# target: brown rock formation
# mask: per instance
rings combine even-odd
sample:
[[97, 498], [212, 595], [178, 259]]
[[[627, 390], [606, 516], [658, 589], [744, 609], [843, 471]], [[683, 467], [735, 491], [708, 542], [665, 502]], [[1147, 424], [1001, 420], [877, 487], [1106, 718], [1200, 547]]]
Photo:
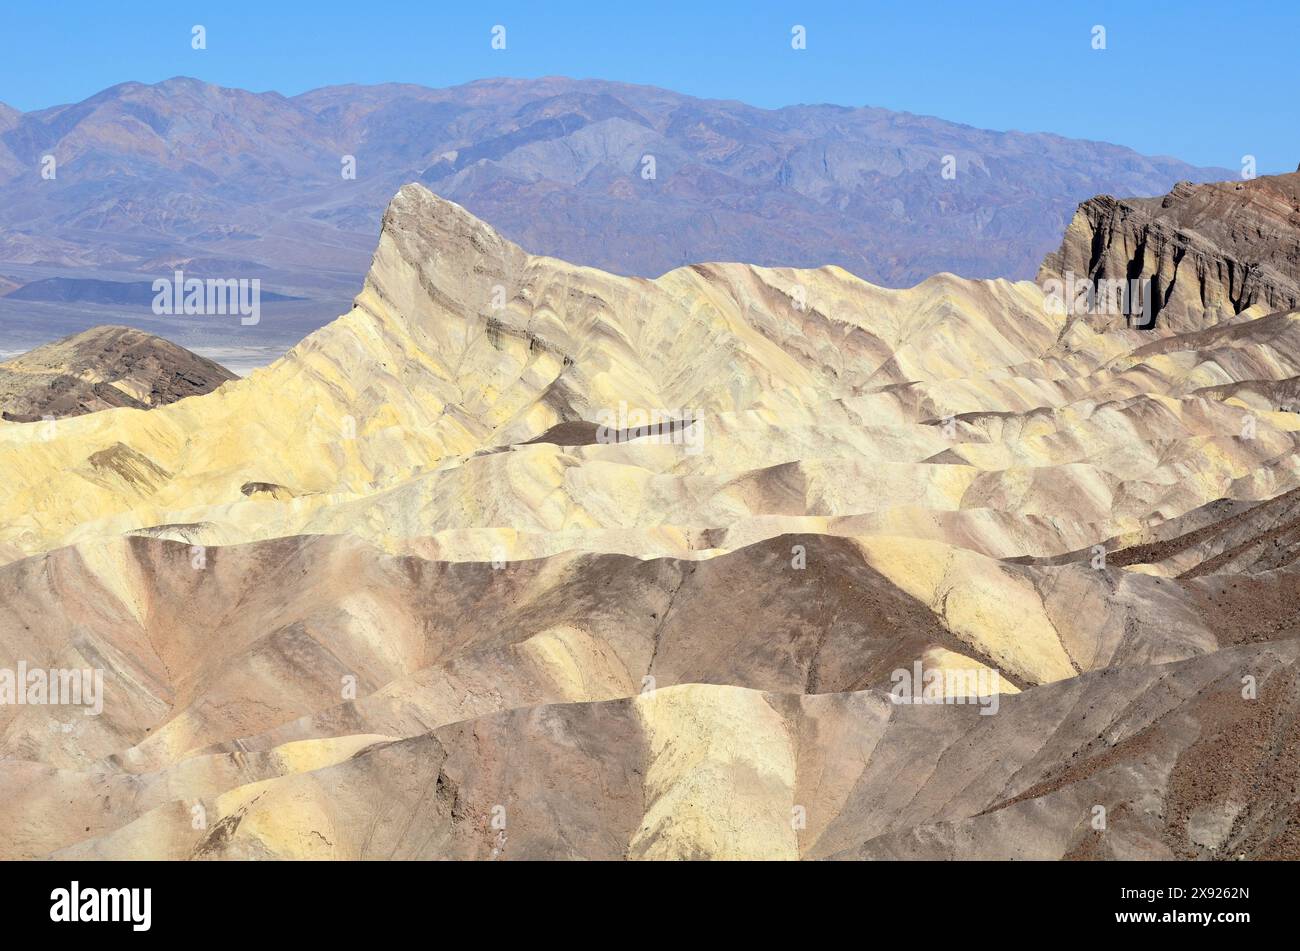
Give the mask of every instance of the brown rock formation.
[[[648, 282], [529, 255], [458, 206], [411, 185], [391, 203], [371, 273], [352, 310], [266, 370], [175, 406], [0, 427], [0, 432], [0, 858], [1297, 858], [1300, 850], [1300, 415], [1290, 403], [1300, 377], [1300, 312], [1254, 318], [1262, 297], [1229, 323], [1189, 332], [1104, 331], [1048, 310], [1040, 287], [938, 276], [906, 291], [883, 291], [845, 273], [700, 264]], [[632, 409], [691, 426], [645, 434]], [[1197, 232], [1234, 233], [1251, 217], [1225, 206], [1229, 219]], [[48, 690], [66, 674], [80, 695]]]
[[1039, 272], [1039, 282], [1070, 275], [1095, 280], [1151, 279], [1154, 296], [1146, 321], [1167, 329], [1188, 330], [1230, 319], [1250, 309], [1258, 315], [1300, 306], [1300, 172], [1247, 180], [1195, 185], [1183, 181], [1164, 197], [1118, 199], [1104, 194], [1080, 204], [1059, 249], [1046, 258]]
[[101, 326], [53, 342], [0, 365], [0, 410], [6, 420], [25, 422], [50, 417], [63, 418], [115, 407], [150, 408], [214, 390], [223, 383], [236, 378], [234, 374], [215, 363], [156, 336], [127, 327]]

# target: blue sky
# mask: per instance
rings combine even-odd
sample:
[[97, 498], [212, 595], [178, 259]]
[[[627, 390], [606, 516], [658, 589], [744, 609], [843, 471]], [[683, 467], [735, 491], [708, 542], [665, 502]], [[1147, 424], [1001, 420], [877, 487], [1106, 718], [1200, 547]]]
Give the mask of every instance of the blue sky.
[[[117, 82], [186, 75], [224, 85], [292, 94], [331, 83], [405, 81], [440, 87], [491, 76], [569, 75], [653, 84], [700, 96], [738, 99], [768, 108], [808, 101], [881, 106], [941, 117], [985, 128], [1039, 131], [1109, 141], [1202, 164], [1239, 168], [1243, 154], [1256, 155], [1260, 172], [1294, 171], [1300, 161], [1300, 120], [1293, 63], [1300, 44], [1300, 3], [1291, 2], [1055, 2], [771, 2], [729, 3], [611, 0], [596, 3], [388, 2], [182, 2], [61, 0], [57, 3], [8, 2], [0, 44], [0, 100], [25, 111], [81, 99]], [[807, 27], [807, 50], [792, 51], [789, 32], [796, 23]], [[490, 30], [496, 23], [506, 26], [506, 50], [490, 49]], [[208, 49], [191, 50], [191, 26], [206, 26]], [[1092, 50], [1092, 29], [1106, 27], [1106, 50]]]

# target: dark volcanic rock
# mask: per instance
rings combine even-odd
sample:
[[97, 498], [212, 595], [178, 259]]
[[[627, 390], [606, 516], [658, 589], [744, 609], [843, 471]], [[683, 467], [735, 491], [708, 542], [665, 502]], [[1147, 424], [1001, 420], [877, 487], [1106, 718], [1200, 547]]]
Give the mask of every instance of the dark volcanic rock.
[[126, 327], [101, 326], [43, 346], [0, 365], [0, 411], [7, 420], [23, 422], [44, 418], [73, 416], [114, 407], [150, 408], [211, 391], [236, 376], [223, 367], [156, 336]]

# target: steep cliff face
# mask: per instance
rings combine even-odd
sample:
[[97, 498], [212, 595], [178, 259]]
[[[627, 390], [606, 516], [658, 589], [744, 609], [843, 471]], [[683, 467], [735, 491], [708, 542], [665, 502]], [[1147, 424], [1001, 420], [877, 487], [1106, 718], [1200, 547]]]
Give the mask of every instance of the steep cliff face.
[[1300, 304], [1300, 172], [1245, 181], [1196, 185], [1181, 182], [1164, 198], [1117, 199], [1110, 196], [1099, 196], [1080, 204], [1059, 249], [1045, 259], [1039, 273], [1040, 283], [1052, 279], [1129, 280], [1151, 279], [1152, 304], [1143, 321], [1167, 330], [1186, 330], [1219, 322], [1249, 311], [1257, 315], [1294, 308]]

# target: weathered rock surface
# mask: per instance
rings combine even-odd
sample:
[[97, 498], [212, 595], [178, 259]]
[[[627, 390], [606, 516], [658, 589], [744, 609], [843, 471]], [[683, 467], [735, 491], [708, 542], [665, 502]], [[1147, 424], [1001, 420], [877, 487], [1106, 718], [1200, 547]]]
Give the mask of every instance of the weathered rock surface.
[[1300, 307], [1300, 172], [1245, 180], [1200, 184], [1182, 182], [1164, 197], [1118, 199], [1105, 194], [1081, 203], [1058, 250], [1046, 258], [1039, 273], [1039, 281], [1072, 273], [1079, 278], [1110, 280], [1151, 279], [1153, 295], [1152, 306], [1141, 320], [1178, 331], [1217, 324], [1247, 312], [1258, 315]]
[[115, 407], [152, 408], [211, 391], [236, 377], [225, 368], [156, 336], [126, 327], [102, 326], [53, 342], [0, 364], [0, 411], [6, 420], [26, 422], [38, 419], [68, 417]]
[[[41, 424], [0, 423], [0, 666], [103, 670], [103, 711], [92, 717], [73, 706], [0, 704], [0, 856], [112, 858], [1300, 858], [1300, 471], [1300, 416], [1284, 401], [1300, 379], [1300, 313], [1252, 308], [1204, 329], [1106, 327], [1051, 312], [1036, 284], [937, 277], [904, 291], [881, 290], [843, 271], [697, 265], [644, 281], [529, 255], [456, 205], [411, 185], [392, 201], [368, 280], [351, 311], [251, 377], [149, 412], [124, 407]], [[920, 671], [926, 703], [894, 703]], [[648, 434], [638, 411], [667, 424]]]
[[[210, 546], [303, 533], [356, 533], [391, 551], [462, 560], [542, 556], [571, 549], [696, 558], [790, 532], [893, 535], [953, 544], [996, 557], [1064, 554], [1181, 514], [1218, 499], [1261, 500], [1300, 485], [1296, 445], [1300, 416], [1222, 388], [1236, 380], [1283, 382], [1300, 376], [1299, 315], [1288, 314], [1159, 341], [1137, 330], [1100, 331], [1048, 311], [1041, 288], [1027, 282], [968, 282], [944, 274], [902, 292], [877, 288], [835, 268], [803, 271], [724, 264], [682, 268], [654, 281], [619, 277], [527, 254], [454, 204], [409, 185], [390, 206], [370, 277], [351, 312], [307, 339], [276, 364], [212, 393], [151, 411], [97, 413], [45, 427], [0, 426], [0, 475], [11, 490], [0, 503], [0, 560], [136, 531]], [[564, 424], [626, 428], [619, 415], [679, 417], [687, 411], [699, 422], [669, 437], [587, 443], [588, 435], [543, 435]], [[249, 484], [280, 488], [245, 494]]]

